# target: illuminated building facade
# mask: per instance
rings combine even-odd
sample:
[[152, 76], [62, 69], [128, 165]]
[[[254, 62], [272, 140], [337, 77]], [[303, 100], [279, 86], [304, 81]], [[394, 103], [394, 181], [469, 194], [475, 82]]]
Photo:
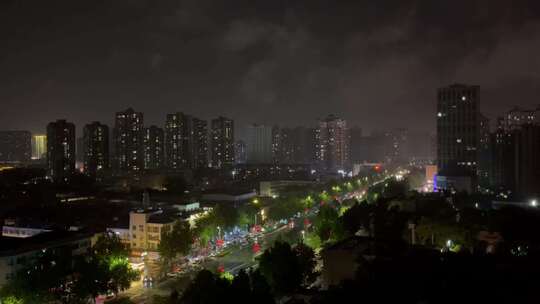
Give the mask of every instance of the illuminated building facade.
[[165, 128], [166, 165], [168, 169], [183, 169], [189, 167], [190, 150], [189, 145], [190, 130], [189, 116], [181, 112], [176, 112], [178, 113], [167, 114]]
[[144, 129], [144, 138], [143, 142], [144, 150], [144, 170], [154, 170], [161, 169], [164, 164], [164, 130], [156, 126], [151, 126]]
[[343, 171], [348, 170], [350, 166], [349, 162], [350, 152], [350, 136], [346, 121], [333, 115], [329, 115], [328, 117], [319, 121], [316, 131], [316, 158], [318, 167], [322, 170], [334, 173], [343, 170]]
[[37, 160], [43, 159], [46, 158], [47, 140], [47, 136], [45, 135], [33, 135], [32, 138], [32, 159]]
[[114, 166], [118, 173], [134, 173], [138, 172], [142, 169], [144, 164], [143, 155], [143, 112], [136, 112], [130, 108], [124, 111], [116, 113], [114, 132], [113, 130], [115, 159]]
[[84, 126], [83, 133], [83, 159], [84, 173], [93, 178], [100, 176], [109, 169], [110, 154], [109, 153], [109, 126], [97, 122], [93, 122]]
[[234, 120], [223, 117], [219, 117], [211, 121], [211, 155], [212, 167], [217, 168], [232, 166], [234, 163]]
[[166, 155], [167, 168], [175, 170], [176, 169], [199, 168], [208, 167], [208, 130], [206, 121], [180, 112], [167, 115], [165, 129]]

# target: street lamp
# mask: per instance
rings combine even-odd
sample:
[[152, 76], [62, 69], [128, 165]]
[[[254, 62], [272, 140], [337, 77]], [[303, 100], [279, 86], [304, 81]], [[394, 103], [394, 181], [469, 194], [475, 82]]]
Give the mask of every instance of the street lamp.
[[536, 199], [533, 199], [530, 204], [531, 204], [532, 207], [537, 207], [538, 204]]

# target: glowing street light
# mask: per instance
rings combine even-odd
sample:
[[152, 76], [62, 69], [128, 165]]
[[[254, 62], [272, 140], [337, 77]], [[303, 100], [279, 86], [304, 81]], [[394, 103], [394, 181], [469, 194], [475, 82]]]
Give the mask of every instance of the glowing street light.
[[530, 204], [532, 207], [537, 207], [538, 205], [538, 203], [536, 199], [533, 199]]

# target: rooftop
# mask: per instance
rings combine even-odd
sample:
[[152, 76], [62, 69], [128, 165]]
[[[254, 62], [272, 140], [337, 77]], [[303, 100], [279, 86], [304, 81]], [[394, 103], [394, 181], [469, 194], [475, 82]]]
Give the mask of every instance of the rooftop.
[[0, 237], [0, 257], [13, 255], [25, 252], [32, 251], [52, 247], [60, 246], [78, 240], [84, 239], [93, 236], [93, 233], [83, 232], [74, 232], [59, 230], [57, 231], [45, 232], [31, 237], [25, 238]]

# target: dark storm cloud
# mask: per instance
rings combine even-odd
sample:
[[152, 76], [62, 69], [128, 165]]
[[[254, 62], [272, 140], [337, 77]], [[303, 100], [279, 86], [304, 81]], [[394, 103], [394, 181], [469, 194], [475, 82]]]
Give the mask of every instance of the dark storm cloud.
[[538, 104], [540, 60], [540, 5], [535, 1], [469, 0], [446, 1], [416, 0], [327, 1], [317, 0], [290, 1], [230, 1], [114, 0], [73, 1], [63, 0], [5, 0], [0, 2], [0, 128], [25, 128], [41, 132], [48, 121], [64, 117], [81, 125], [94, 119], [111, 123], [114, 112], [132, 106], [146, 113], [146, 122], [162, 125], [166, 112], [183, 111], [207, 118], [223, 114], [237, 119], [240, 123], [255, 122], [293, 124], [310, 124], [318, 117], [333, 113], [344, 116], [354, 124], [370, 129], [404, 126], [416, 129], [432, 128], [436, 88], [456, 81], [482, 85], [483, 110], [492, 117], [514, 105]]

